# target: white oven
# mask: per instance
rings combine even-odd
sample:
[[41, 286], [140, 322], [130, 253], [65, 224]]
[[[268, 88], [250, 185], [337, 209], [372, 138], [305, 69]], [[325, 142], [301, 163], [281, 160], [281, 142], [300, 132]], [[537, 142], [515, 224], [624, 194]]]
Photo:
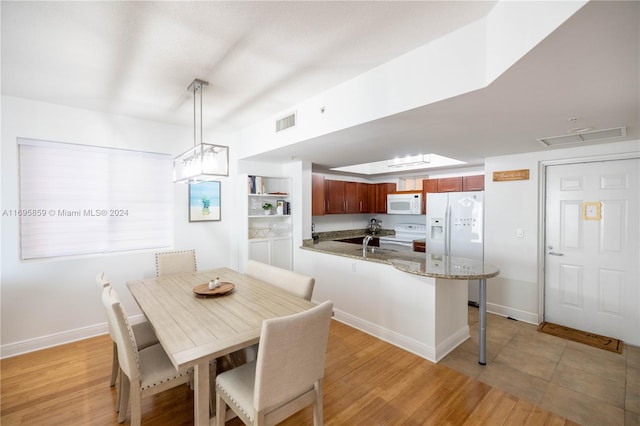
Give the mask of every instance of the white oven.
[[384, 236], [380, 236], [379, 241], [380, 247], [400, 251], [413, 251], [413, 240], [426, 239], [426, 225], [420, 224], [413, 224], [407, 223], [405, 224], [399, 224], [394, 227], [395, 235]]

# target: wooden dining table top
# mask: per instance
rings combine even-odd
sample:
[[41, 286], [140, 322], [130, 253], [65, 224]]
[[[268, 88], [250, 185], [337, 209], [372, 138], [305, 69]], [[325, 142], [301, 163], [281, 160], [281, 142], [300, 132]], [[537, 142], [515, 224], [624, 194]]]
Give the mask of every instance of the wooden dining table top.
[[[156, 333], [158, 339], [167, 353], [176, 369], [188, 368], [207, 360], [216, 358], [257, 343], [259, 339], [263, 320], [297, 313], [312, 308], [314, 304], [260, 280], [228, 268], [217, 268], [189, 273], [182, 273], [127, 282], [127, 286]], [[195, 295], [193, 288], [218, 278], [223, 282], [229, 282], [235, 285], [234, 290], [228, 294], [211, 297], [203, 297]]]

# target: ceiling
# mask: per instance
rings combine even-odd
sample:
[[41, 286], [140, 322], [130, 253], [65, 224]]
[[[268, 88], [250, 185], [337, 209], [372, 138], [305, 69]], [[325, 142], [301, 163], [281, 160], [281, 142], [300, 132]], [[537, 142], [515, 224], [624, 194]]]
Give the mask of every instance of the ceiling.
[[[485, 16], [496, 3], [487, 1], [349, 2], [2, 2], [2, 94], [183, 125], [193, 125], [192, 95], [185, 89], [195, 77], [210, 82], [204, 93], [204, 123], [208, 132], [231, 133], [268, 118], [308, 98]], [[321, 169], [415, 154], [431, 152], [479, 164], [485, 157], [546, 149], [535, 138], [564, 134], [571, 126], [567, 118], [581, 117], [580, 125], [604, 128], [627, 126], [627, 139], [639, 139], [639, 71], [640, 7], [638, 2], [590, 2], [487, 88], [260, 155], [266, 161], [310, 160]]]

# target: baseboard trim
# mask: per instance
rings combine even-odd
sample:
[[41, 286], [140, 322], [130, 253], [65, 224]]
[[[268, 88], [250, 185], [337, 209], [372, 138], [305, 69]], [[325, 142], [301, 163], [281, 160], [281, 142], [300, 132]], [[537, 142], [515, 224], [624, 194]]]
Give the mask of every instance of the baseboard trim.
[[468, 325], [467, 325], [459, 329], [456, 333], [455, 333], [436, 347], [436, 352], [437, 356], [435, 362], [439, 362], [441, 360], [458, 346], [469, 338], [470, 338], [470, 329]]
[[487, 312], [505, 317], [507, 317], [535, 325], [539, 325], [538, 321], [538, 317], [537, 313], [533, 313], [511, 308], [496, 304], [487, 303]]
[[334, 319], [396, 346], [415, 354], [432, 362], [436, 363], [436, 349], [432, 346], [423, 343], [363, 319], [334, 308]]
[[[0, 359], [8, 358], [48, 348], [70, 343], [108, 333], [108, 327], [106, 322], [89, 326], [43, 336], [6, 344], [0, 346]], [[136, 324], [145, 320], [144, 315], [140, 314], [129, 318], [130, 324]]]

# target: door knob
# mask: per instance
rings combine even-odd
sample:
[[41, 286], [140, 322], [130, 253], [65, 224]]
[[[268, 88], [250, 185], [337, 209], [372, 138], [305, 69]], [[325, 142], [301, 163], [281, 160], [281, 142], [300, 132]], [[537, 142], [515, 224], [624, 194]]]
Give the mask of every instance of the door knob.
[[564, 253], [553, 252], [552, 249], [554, 248], [551, 246], [546, 247], [548, 248], [547, 254], [554, 256], [564, 256]]

